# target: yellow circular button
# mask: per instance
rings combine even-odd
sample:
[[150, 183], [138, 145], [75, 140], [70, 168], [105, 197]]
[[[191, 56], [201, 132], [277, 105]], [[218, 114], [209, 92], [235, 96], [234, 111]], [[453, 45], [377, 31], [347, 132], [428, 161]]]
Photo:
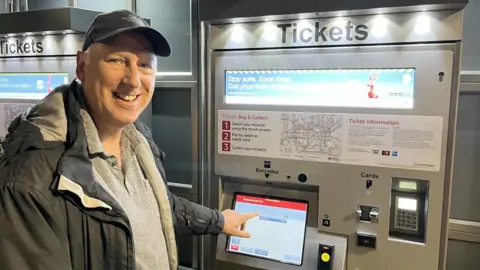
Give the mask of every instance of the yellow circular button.
[[330, 255], [327, 253], [323, 253], [321, 256], [322, 261], [325, 262], [329, 262], [330, 260]]

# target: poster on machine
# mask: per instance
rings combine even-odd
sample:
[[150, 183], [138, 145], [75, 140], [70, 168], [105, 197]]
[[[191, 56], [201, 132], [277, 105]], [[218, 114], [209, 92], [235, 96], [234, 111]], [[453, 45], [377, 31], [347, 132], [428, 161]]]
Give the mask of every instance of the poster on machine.
[[63, 84], [67, 84], [69, 82], [68, 77], [68, 73], [64, 72], [52, 72], [48, 73], [34, 72], [25, 72], [21, 73], [17, 72], [15, 73], [0, 73], [0, 101], [4, 99], [19, 99], [38, 100], [43, 98], [57, 87]]
[[289, 112], [244, 111], [220, 110], [218, 114], [218, 154], [301, 160], [368, 166], [389, 167], [434, 171], [440, 171], [443, 117], [429, 116], [382, 115], [366, 115], [348, 114]]

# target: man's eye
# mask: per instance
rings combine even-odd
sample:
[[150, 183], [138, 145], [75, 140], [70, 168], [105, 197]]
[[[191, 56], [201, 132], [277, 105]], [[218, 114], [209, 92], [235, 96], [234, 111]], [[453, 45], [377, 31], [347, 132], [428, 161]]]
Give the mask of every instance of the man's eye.
[[125, 64], [125, 61], [122, 59], [110, 59], [108, 62], [116, 64]]
[[143, 63], [145, 64], [140, 64], [140, 67], [148, 69], [151, 69], [152, 67], [152, 65], [151, 64]]

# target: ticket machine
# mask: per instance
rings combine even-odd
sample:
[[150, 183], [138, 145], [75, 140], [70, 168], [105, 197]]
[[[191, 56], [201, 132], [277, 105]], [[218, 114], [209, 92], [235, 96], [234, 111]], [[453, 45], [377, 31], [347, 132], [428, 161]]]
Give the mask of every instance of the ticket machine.
[[208, 175], [211, 205], [224, 209], [260, 213], [245, 225], [252, 238], [219, 236], [214, 243], [214, 257], [211, 269], [258, 269], [281, 270], [311, 269], [330, 270], [425, 270], [444, 269], [447, 238], [450, 193], [463, 15], [462, 6], [429, 8], [423, 7], [400, 13], [389, 12], [379, 9], [360, 12], [323, 12], [284, 16], [270, 16], [203, 22], [202, 39], [204, 46], [205, 87], [208, 97], [208, 148], [212, 149], [209, 160], [212, 173]]

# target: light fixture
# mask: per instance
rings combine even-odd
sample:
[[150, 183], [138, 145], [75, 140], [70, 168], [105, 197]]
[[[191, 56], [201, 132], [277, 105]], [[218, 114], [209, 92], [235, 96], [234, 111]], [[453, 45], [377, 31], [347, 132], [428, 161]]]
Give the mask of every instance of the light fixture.
[[244, 35], [245, 31], [244, 30], [241, 26], [242, 25], [237, 25], [233, 27], [231, 35], [231, 39], [235, 42], [242, 42], [244, 39]]
[[372, 32], [376, 37], [382, 37], [386, 35], [387, 33], [387, 21], [386, 19], [382, 17], [379, 17], [374, 20]]
[[429, 32], [430, 30], [430, 20], [428, 16], [426, 15], [422, 15], [418, 17], [415, 26], [415, 32], [418, 34], [425, 34]]
[[275, 40], [277, 36], [276, 35], [276, 28], [272, 23], [268, 23], [264, 25], [262, 37], [267, 41], [273, 41]]

